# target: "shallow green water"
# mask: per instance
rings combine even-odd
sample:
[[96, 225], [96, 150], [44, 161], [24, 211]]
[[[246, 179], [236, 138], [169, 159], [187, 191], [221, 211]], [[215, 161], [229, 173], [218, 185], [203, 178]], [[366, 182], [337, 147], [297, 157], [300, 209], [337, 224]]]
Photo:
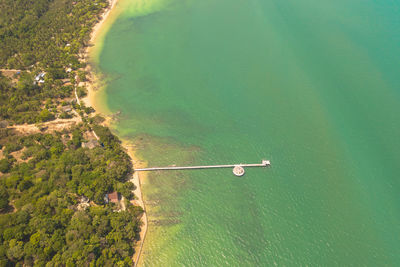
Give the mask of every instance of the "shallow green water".
[[148, 161], [149, 165], [255, 163], [269, 158], [273, 166], [269, 169], [247, 169], [244, 178], [235, 178], [229, 169], [151, 174], [144, 187], [151, 222], [143, 256], [145, 266], [315, 266], [400, 266], [400, 74], [400, 5], [399, 1], [313, 0], [208, 0], [198, 1], [172, 0], [158, 1], [152, 9], [152, 1], [135, 1], [121, 15], [106, 36], [99, 67], [110, 81], [106, 89], [107, 103], [111, 110], [123, 112], [114, 129], [119, 135], [136, 143], [139, 155]]

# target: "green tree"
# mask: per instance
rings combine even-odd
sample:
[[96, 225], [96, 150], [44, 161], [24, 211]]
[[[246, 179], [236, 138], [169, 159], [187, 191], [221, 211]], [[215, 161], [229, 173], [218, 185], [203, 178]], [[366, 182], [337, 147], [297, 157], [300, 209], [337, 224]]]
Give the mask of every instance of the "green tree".
[[1, 211], [5, 210], [8, 206], [8, 203], [9, 195], [3, 183], [2, 185], [1, 183], [0, 188], [0, 211]]
[[20, 182], [18, 186], [18, 188], [21, 192], [22, 191], [29, 189], [32, 185], [33, 187], [33, 183], [29, 180], [24, 180]]
[[23, 244], [23, 242], [21, 241], [17, 241], [16, 239], [12, 239], [9, 243], [9, 248], [7, 251], [7, 255], [9, 259], [16, 261], [20, 260], [24, 255]]
[[38, 118], [38, 122], [44, 122], [49, 121], [54, 119], [54, 114], [52, 113], [47, 109], [43, 109], [39, 114]]
[[5, 173], [9, 172], [9, 171], [11, 167], [11, 165], [8, 159], [1, 159], [0, 162], [0, 172]]
[[82, 140], [83, 138], [82, 134], [79, 129], [77, 129], [73, 131], [72, 138], [72, 142], [75, 147], [75, 148], [79, 148], [81, 145]]
[[17, 89], [23, 93], [29, 96], [34, 94], [34, 90], [36, 90], [38, 89], [37, 85], [35, 85], [33, 78], [30, 73], [23, 72], [21, 75], [17, 84]]

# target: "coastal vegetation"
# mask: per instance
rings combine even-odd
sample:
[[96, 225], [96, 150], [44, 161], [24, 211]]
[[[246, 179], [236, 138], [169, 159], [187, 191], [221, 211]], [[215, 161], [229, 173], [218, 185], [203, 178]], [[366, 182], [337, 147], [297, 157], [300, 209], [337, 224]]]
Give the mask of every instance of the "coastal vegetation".
[[[1, 197], [0, 208], [3, 213], [0, 217], [0, 260], [2, 264], [22, 262], [29, 267], [33, 264], [42, 265], [47, 262], [58, 265], [70, 262], [79, 266], [86, 265], [92, 262], [98, 265], [123, 264], [129, 266], [131, 262], [130, 257], [133, 252], [132, 247], [140, 226], [138, 218], [142, 210], [126, 201], [124, 209], [117, 213], [115, 204], [104, 205], [104, 195], [118, 188], [126, 200], [134, 198], [129, 190], [122, 190], [133, 186], [125, 180], [131, 169], [129, 157], [124, 153], [115, 137], [107, 131], [99, 132], [100, 140], [107, 140], [103, 146], [98, 146], [92, 149], [82, 148], [81, 144], [84, 140], [81, 133], [86, 131], [84, 124], [70, 131], [58, 132], [54, 134], [37, 134], [26, 136], [18, 136], [11, 130], [1, 129], [4, 158], [0, 161], [0, 170], [3, 174], [0, 183], [0, 193]], [[80, 205], [84, 196], [92, 202], [85, 208]]]
[[[81, 59], [88, 44], [92, 27], [99, 19], [101, 14], [108, 5], [108, 0], [85, 0], [81, 1], [63, 0], [39, 0], [35, 1], [21, 0], [0, 0], [0, 63], [1, 69], [15, 69], [14, 76], [6, 78], [0, 75], [0, 118], [17, 123], [31, 123], [47, 121], [56, 118], [55, 110], [49, 110], [46, 104], [56, 106], [58, 100], [67, 99], [72, 96], [73, 86], [79, 81], [85, 81], [85, 73], [82, 69], [87, 64]], [[79, 96], [84, 95], [84, 89], [78, 88]], [[40, 74], [44, 75], [39, 78]]]
[[52, 71], [53, 78], [62, 78], [63, 74], [63, 67], [70, 66], [75, 69], [79, 68], [81, 63], [77, 57], [87, 44], [90, 38], [90, 33], [93, 26], [98, 20], [104, 8], [108, 6], [108, 1], [104, 0], [83, 0], [79, 1], [67, 0], [0, 0], [0, 7], [1, 11], [0, 22], [0, 65], [12, 69], [27, 69], [31, 66], [37, 65]]
[[[91, 116], [94, 108], [76, 104], [75, 90], [79, 98], [87, 93], [82, 83], [86, 78], [83, 57], [84, 50], [88, 43], [91, 29], [109, 3], [105, 0], [85, 0], [81, 1], [61, 0], [39, 0], [35, 1], [21, 0], [0, 0], [0, 232], [0, 266], [132, 266], [133, 245], [139, 237], [142, 208], [132, 205], [134, 185], [127, 180], [132, 172], [131, 160], [122, 147], [120, 142], [107, 127], [100, 125], [101, 118]], [[58, 130], [46, 130], [45, 122], [67, 119], [78, 117], [75, 126]], [[24, 133], [17, 131], [14, 127], [23, 124], [35, 125], [41, 130], [36, 133]], [[118, 191], [123, 198], [117, 203], [105, 201], [106, 194]]]

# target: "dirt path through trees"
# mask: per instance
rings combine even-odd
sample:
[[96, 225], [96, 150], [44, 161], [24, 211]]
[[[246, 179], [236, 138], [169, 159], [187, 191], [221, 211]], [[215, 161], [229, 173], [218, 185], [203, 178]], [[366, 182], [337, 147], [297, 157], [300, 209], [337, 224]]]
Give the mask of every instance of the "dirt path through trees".
[[70, 119], [58, 119], [51, 121], [42, 123], [34, 124], [26, 124], [9, 126], [6, 128], [13, 129], [14, 129], [23, 134], [31, 134], [47, 132], [61, 131], [64, 129], [68, 129], [81, 122], [83, 121], [79, 115], [78, 117], [74, 117]]

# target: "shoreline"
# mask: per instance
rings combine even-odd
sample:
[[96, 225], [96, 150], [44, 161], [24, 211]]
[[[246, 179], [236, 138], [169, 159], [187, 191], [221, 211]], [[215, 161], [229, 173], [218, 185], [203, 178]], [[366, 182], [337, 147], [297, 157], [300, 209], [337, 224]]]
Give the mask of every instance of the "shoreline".
[[[137, 199], [132, 200], [131, 203], [135, 205], [141, 206], [144, 211], [142, 217], [142, 224], [141, 229], [139, 234], [140, 238], [140, 242], [135, 243], [135, 253], [133, 254], [134, 264], [135, 267], [138, 264], [142, 253], [143, 247], [147, 232], [148, 228], [148, 222], [147, 211], [144, 202], [143, 195], [141, 187], [143, 183], [147, 176], [146, 174], [141, 174], [139, 177], [139, 172], [134, 172], [130, 180], [135, 186], [133, 192]], [[133, 165], [139, 167], [143, 167], [147, 165], [145, 161], [140, 160], [136, 155], [132, 144], [129, 143], [129, 141], [121, 139], [122, 141], [122, 146], [126, 149], [128, 154], [131, 159]]]
[[101, 19], [95, 24], [91, 31], [90, 36], [89, 45], [85, 48], [82, 56], [82, 60], [87, 64], [85, 70], [88, 76], [86, 82], [79, 82], [84, 84], [87, 90], [87, 96], [80, 98], [86, 106], [95, 108], [95, 114], [99, 114], [108, 113], [104, 104], [102, 108], [101, 106], [102, 111], [98, 111], [99, 107], [95, 100], [96, 94], [100, 90], [97, 87], [99, 81], [99, 77], [97, 77], [91, 61], [91, 55], [95, 52], [96, 46], [96, 40], [102, 32], [102, 28], [106, 26], [105, 23], [109, 18], [112, 11], [115, 11], [115, 8], [119, 0], [109, 0], [109, 5], [103, 14], [101, 15]]
[[[80, 100], [88, 107], [93, 107], [95, 110], [94, 115], [98, 114], [104, 116], [105, 120], [102, 124], [107, 127], [111, 127], [111, 119], [109, 115], [111, 113], [108, 109], [105, 103], [99, 104], [99, 94], [102, 89], [100, 84], [99, 86], [100, 77], [96, 74], [93, 65], [95, 61], [93, 57], [99, 48], [98, 45], [98, 38], [105, 35], [109, 27], [114, 21], [110, 19], [110, 13], [114, 19], [117, 17], [116, 7], [118, 0], [109, 0], [109, 5], [105, 11], [101, 16], [101, 18], [92, 29], [89, 42], [90, 45], [86, 47], [83, 56], [83, 60], [87, 65], [85, 69], [89, 77], [87, 79], [84, 83], [87, 90], [87, 96], [86, 96]], [[136, 198], [130, 202], [137, 206], [141, 206], [144, 211], [141, 219], [142, 223], [140, 233], [139, 232], [140, 240], [134, 244], [135, 253], [131, 256], [135, 267], [138, 264], [141, 254], [148, 227], [148, 220], [142, 192], [141, 185], [146, 175], [139, 176], [138, 172], [131, 174], [129, 181], [135, 185], [133, 192]], [[121, 138], [122, 146], [126, 151], [131, 160], [133, 166], [145, 167], [146, 163], [138, 158], [135, 154], [133, 147], [128, 140]]]

